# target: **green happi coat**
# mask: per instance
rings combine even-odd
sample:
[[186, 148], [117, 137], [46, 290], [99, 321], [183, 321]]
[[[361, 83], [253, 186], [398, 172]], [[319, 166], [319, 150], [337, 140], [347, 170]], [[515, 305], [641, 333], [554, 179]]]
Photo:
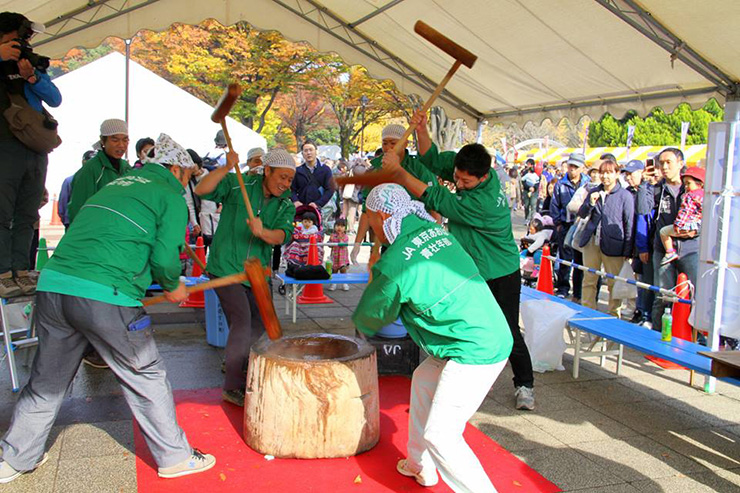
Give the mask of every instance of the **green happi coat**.
[[[247, 223], [248, 215], [244, 205], [238, 179], [234, 173], [228, 173], [211, 193], [202, 196], [202, 198], [223, 204], [219, 225], [213, 239], [209, 256], [208, 271], [216, 276], [221, 277], [244, 271], [244, 261], [252, 257], [258, 258], [263, 266], [269, 266], [272, 253], [273, 246], [253, 236]], [[290, 189], [280, 197], [265, 197], [263, 190], [263, 176], [242, 174], [254, 214], [261, 219], [264, 228], [285, 231], [284, 243], [290, 242], [295, 214], [295, 207], [290, 199]]]
[[473, 261], [465, 252], [457, 239], [438, 225], [411, 215], [403, 220], [400, 234], [373, 267], [373, 279], [366, 289], [353, 316], [353, 321], [359, 330], [366, 334], [371, 335], [400, 317], [411, 338], [431, 356], [441, 359], [450, 359], [462, 364], [493, 364], [508, 358], [513, 344], [513, 339], [505, 318]]
[[68, 205], [68, 217], [71, 224], [87, 200], [109, 183], [119, 177], [123, 176], [128, 173], [133, 169], [125, 159], [119, 159], [120, 164], [118, 172], [113, 166], [104, 151], [101, 150], [93, 157], [84, 163], [82, 167], [75, 174], [71, 186], [71, 192]]
[[78, 296], [123, 306], [136, 306], [154, 280], [167, 290], [172, 291], [178, 287], [181, 268], [179, 254], [185, 240], [188, 212], [181, 183], [163, 165], [148, 163], [143, 167], [113, 181], [87, 200], [42, 272], [37, 290]]
[[[465, 251], [473, 258], [484, 280], [492, 280], [511, 274], [519, 269], [519, 252], [513, 237], [511, 217], [507, 199], [495, 172], [491, 170], [485, 180], [472, 190], [459, 190], [454, 194], [444, 186], [435, 183], [428, 187], [420, 199], [428, 209], [437, 211], [449, 220], [449, 229], [460, 242]], [[420, 160], [431, 172], [447, 181], [454, 181], [454, 161], [456, 152], [439, 152], [434, 144]]]

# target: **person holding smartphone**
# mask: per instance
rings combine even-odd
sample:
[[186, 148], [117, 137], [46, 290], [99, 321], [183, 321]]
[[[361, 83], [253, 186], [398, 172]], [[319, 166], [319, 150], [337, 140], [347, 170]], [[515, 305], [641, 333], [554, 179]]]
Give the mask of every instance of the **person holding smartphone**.
[[[665, 265], [661, 265], [666, 252], [660, 239], [659, 231], [664, 227], [674, 223], [683, 197], [686, 192], [681, 180], [681, 173], [685, 166], [683, 153], [680, 149], [669, 147], [664, 149], [655, 157], [657, 165], [646, 168], [645, 174], [648, 181], [656, 184], [638, 192], [638, 215], [653, 212], [653, 218], [650, 224], [650, 240], [652, 247], [652, 262], [654, 273], [654, 284], [662, 288], [671, 289], [676, 285], [678, 273], [684, 273], [695, 286], [698, 262], [699, 238], [695, 236], [686, 238], [674, 238], [674, 248], [680, 259]], [[655, 298], [652, 308], [652, 324], [654, 330], [659, 330], [666, 302], [659, 298]]]

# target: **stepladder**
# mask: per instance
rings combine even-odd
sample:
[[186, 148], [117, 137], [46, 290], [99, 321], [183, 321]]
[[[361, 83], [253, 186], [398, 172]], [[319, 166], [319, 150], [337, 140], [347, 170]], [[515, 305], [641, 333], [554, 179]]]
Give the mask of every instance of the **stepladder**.
[[4, 356], [7, 361], [13, 392], [18, 392], [20, 388], [20, 377], [18, 369], [18, 351], [24, 350], [24, 366], [29, 366], [31, 361], [32, 348], [38, 344], [35, 325], [35, 295], [0, 299], [0, 321], [2, 325]]

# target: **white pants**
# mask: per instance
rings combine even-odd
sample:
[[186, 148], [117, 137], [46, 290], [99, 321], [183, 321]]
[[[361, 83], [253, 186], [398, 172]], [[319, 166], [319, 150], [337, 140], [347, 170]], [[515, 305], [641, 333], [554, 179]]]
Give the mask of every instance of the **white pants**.
[[429, 468], [436, 468], [449, 487], [456, 493], [486, 493], [497, 492], [476, 456], [464, 440], [463, 432], [468, 421], [477, 410], [508, 360], [490, 365], [467, 365], [428, 357], [414, 372], [412, 380], [409, 425], [409, 438], [407, 446], [407, 468], [415, 472]]

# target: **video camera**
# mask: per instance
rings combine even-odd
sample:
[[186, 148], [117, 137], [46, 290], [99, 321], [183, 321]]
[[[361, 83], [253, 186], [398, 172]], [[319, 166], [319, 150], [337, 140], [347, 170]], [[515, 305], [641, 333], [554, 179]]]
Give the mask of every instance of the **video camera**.
[[34, 53], [29, 42], [34, 34], [45, 31], [43, 24], [33, 23], [25, 19], [18, 29], [18, 37], [13, 40], [18, 43], [20, 51], [19, 59], [27, 59], [31, 64], [35, 68], [45, 72], [50, 67], [50, 58]]

